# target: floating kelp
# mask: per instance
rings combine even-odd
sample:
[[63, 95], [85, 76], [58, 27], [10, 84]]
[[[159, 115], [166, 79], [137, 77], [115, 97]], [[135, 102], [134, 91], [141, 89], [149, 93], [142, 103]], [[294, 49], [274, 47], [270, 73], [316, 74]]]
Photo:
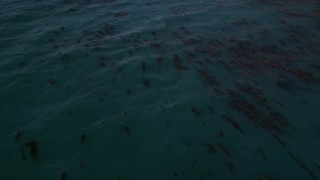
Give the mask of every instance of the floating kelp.
[[148, 88], [150, 87], [150, 83], [148, 79], [142, 79], [142, 82], [145, 87]]
[[253, 104], [242, 98], [236, 93], [230, 90], [229, 91], [230, 96], [232, 99], [230, 102], [231, 107], [237, 111], [242, 113], [246, 115], [246, 117], [252, 121], [252, 122], [257, 123], [258, 123], [260, 114], [262, 114]]
[[15, 136], [15, 140], [18, 141], [22, 135], [22, 132], [19, 130], [18, 129]]
[[27, 159], [26, 158], [25, 152], [25, 148], [23, 147], [21, 147], [20, 150], [21, 155], [23, 160]]
[[266, 98], [265, 97], [265, 96], [261, 90], [255, 89], [250, 85], [248, 84], [241, 84], [237, 83], [237, 85], [241, 91], [242, 91], [248, 94], [254, 99], [256, 100], [256, 102], [261, 104], [266, 105], [268, 102]]
[[222, 138], [224, 137], [224, 132], [222, 131], [219, 132], [219, 137]]
[[31, 140], [27, 142], [26, 142], [22, 148], [21, 151], [22, 154], [24, 159], [25, 159], [24, 150], [24, 146], [25, 148], [29, 148], [29, 151], [32, 158], [35, 159], [38, 157], [38, 151], [37, 144], [35, 140]]
[[[24, 179], [50, 178], [60, 176], [61, 180], [69, 178], [78, 179], [87, 176], [93, 179], [238, 179], [254, 179], [319, 178], [317, 156], [318, 114], [316, 113], [319, 96], [319, 41], [318, 31], [320, 27], [316, 0], [304, 0], [216, 1], [142, 1], [136, 2], [108, 0], [67, 0], [59, 1], [37, 0], [33, 2], [1, 1], [0, 20], [1, 47], [0, 80], [0, 93], [2, 98], [0, 102], [1, 132], [0, 179]], [[32, 172], [36, 167], [38, 174], [22, 173], [25, 165]], [[38, 140], [24, 140], [31, 137], [38, 137], [45, 142], [40, 144]], [[39, 158], [39, 150], [43, 151], [40, 161], [27, 161]], [[105, 167], [111, 167], [109, 173], [101, 173]], [[69, 143], [75, 137], [79, 146]], [[285, 163], [291, 166], [278, 168]], [[247, 166], [249, 170], [243, 170], [242, 166]], [[276, 164], [272, 157], [277, 156]]]
[[180, 58], [178, 54], [174, 54], [173, 57], [173, 62], [175, 66], [176, 69], [180, 71], [189, 69], [183, 64], [181, 59]]
[[312, 73], [305, 70], [299, 69], [293, 69], [291, 72], [299, 78], [303, 80], [306, 83], [320, 83], [320, 79], [315, 77]]
[[210, 112], [210, 113], [214, 115], [215, 114], [214, 110], [211, 106], [207, 106]]
[[[285, 129], [290, 127], [292, 130], [297, 131], [292, 127], [291, 127], [289, 123], [284, 116], [279, 113], [271, 111], [269, 114], [264, 112], [259, 108], [252, 103], [246, 100], [238, 94], [233, 91], [229, 90], [228, 90], [230, 94], [232, 100], [230, 102], [231, 107], [237, 111], [243, 114], [252, 122], [256, 125], [258, 125], [263, 128], [272, 133], [273, 134], [281, 134]], [[251, 95], [255, 94], [250, 87], [249, 90], [244, 90]], [[265, 106], [267, 101], [265, 99], [263, 102], [265, 102], [263, 105], [269, 110], [269, 106]], [[257, 102], [261, 102], [261, 101], [260, 100]]]
[[49, 80], [48, 78], [48, 83], [52, 85], [56, 83], [56, 80], [52, 78], [50, 78]]
[[232, 156], [230, 152], [222, 143], [218, 143], [218, 147], [224, 152], [224, 154], [230, 158], [232, 158]]
[[131, 95], [132, 94], [132, 90], [128, 89], [127, 88], [126, 93], [127, 95]]
[[217, 152], [214, 146], [212, 146], [214, 145], [210, 143], [206, 143], [207, 150], [209, 154], [212, 154], [217, 153]]
[[107, 59], [103, 56], [101, 56], [99, 60], [99, 66], [103, 68], [107, 67], [106, 66], [106, 61]]
[[273, 180], [276, 179], [270, 176], [264, 175], [259, 175], [258, 178], [260, 180]]
[[60, 180], [67, 180], [67, 173], [66, 172], [62, 172], [60, 176]]
[[223, 119], [227, 122], [231, 124], [234, 128], [242, 133], [244, 133], [244, 132], [237, 122], [230, 117], [226, 115], [222, 115]]
[[265, 153], [262, 148], [258, 148], [258, 156], [262, 156], [264, 160], [267, 160], [267, 158], [265, 154]]
[[289, 156], [303, 169], [315, 180], [316, 180], [318, 179], [312, 171], [302, 162], [297, 158], [290, 152], [288, 152]]
[[128, 126], [124, 125], [122, 125], [122, 132], [123, 132], [129, 137], [131, 137], [131, 130]]
[[115, 18], [120, 17], [124, 17], [128, 15], [129, 13], [126, 11], [120, 11], [122, 12], [118, 12], [114, 14], [114, 17], [117, 17]]
[[213, 85], [217, 85], [219, 84], [217, 80], [216, 80], [214, 76], [210, 75], [205, 71], [203, 70], [199, 70], [198, 73], [201, 77], [205, 79], [209, 84]]
[[213, 41], [208, 43], [204, 46], [200, 46], [196, 48], [196, 51], [199, 53], [209, 53], [214, 57], [219, 57], [221, 54], [220, 49], [219, 47], [223, 45], [219, 40], [215, 40]]
[[194, 108], [196, 107], [191, 107], [191, 110], [196, 117], [201, 116], [202, 112], [198, 109]]
[[84, 143], [86, 139], [86, 135], [83, 133], [82, 132], [80, 139], [80, 143], [81, 145], [84, 144]]
[[235, 174], [236, 172], [235, 171], [235, 167], [233, 163], [231, 162], [227, 162], [227, 166], [229, 171], [231, 174]]

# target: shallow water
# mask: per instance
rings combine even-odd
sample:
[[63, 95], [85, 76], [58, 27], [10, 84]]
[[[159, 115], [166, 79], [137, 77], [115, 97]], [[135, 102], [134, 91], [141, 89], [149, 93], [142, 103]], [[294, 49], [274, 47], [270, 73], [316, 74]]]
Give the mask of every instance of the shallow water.
[[223, 0], [186, 1], [170, 0], [138, 0], [134, 1], [118, 0], [36, 0], [24, 1], [0, 0], [0, 9], [0, 179], [197, 179], [295, 179], [320, 179], [320, 112], [320, 73], [319, 52], [320, 6], [318, 0]]

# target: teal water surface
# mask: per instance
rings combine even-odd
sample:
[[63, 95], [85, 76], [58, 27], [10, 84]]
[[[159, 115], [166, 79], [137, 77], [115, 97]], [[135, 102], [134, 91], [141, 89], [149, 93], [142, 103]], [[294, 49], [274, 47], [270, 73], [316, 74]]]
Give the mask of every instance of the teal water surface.
[[171, 179], [320, 179], [320, 174], [320, 58], [320, 3], [316, 0], [211, 0], [192, 1], [164, 0], [28, 0], [0, 0], [0, 179], [47, 179], [75, 180], [82, 179], [144, 179], [148, 180]]

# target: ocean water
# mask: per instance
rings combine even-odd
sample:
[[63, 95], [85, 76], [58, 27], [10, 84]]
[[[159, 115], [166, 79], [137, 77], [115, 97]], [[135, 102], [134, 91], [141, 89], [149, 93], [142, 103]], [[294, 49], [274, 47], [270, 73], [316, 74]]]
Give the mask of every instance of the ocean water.
[[198, 1], [158, 0], [0, 0], [0, 179], [37, 180], [119, 179], [124, 180], [199, 179], [320, 179], [320, 4], [318, 0], [202, 0]]

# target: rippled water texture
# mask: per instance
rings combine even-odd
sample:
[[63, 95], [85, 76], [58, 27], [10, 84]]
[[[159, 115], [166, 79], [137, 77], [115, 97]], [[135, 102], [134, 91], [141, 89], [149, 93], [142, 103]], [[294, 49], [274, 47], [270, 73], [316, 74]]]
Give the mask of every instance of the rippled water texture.
[[161, 0], [0, 0], [0, 179], [47, 179], [75, 180], [82, 179], [147, 179], [304, 179], [320, 179], [320, 62], [320, 32], [320, 4], [318, 0]]

